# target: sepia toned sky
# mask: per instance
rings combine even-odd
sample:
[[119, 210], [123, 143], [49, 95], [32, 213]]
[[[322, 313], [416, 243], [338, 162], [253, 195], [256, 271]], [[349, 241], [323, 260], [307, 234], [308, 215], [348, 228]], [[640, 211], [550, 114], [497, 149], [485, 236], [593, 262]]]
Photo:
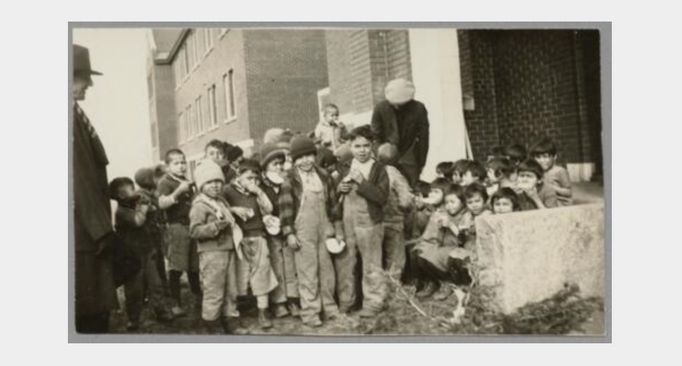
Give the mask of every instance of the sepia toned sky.
[[119, 176], [133, 177], [136, 169], [152, 164], [146, 74], [146, 61], [147, 43], [146, 30], [141, 28], [137, 29], [75, 28], [73, 32], [73, 42], [89, 48], [92, 69], [103, 72], [103, 76], [93, 76], [94, 85], [86, 93], [86, 99], [80, 103], [98, 132], [107, 152], [110, 163], [108, 167], [109, 180]]

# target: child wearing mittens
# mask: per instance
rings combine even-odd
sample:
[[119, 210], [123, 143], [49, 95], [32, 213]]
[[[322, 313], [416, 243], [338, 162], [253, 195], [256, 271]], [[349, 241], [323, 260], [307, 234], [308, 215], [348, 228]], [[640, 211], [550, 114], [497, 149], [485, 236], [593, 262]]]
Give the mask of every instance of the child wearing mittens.
[[225, 334], [232, 334], [238, 331], [237, 288], [237, 258], [234, 232], [239, 230], [228, 204], [222, 196], [222, 190], [225, 180], [224, 175], [220, 167], [211, 160], [207, 159], [200, 162], [195, 171], [195, 180], [199, 193], [193, 201], [189, 215], [190, 221], [190, 235], [192, 239], [196, 240], [199, 259], [200, 276], [203, 295], [201, 315], [209, 333], [218, 333], [217, 329], [221, 326]]
[[272, 323], [267, 314], [269, 303], [268, 294], [277, 287], [278, 282], [271, 268], [270, 257], [263, 218], [272, 213], [272, 205], [264, 191], [257, 185], [261, 171], [259, 163], [250, 159], [242, 161], [238, 168], [238, 176], [222, 190], [227, 202], [232, 206], [232, 212], [237, 215], [236, 220], [243, 232], [243, 238], [237, 249], [237, 253], [243, 255], [238, 262], [238, 286], [240, 295], [246, 295], [249, 286], [257, 300], [259, 326], [264, 329], [271, 328]]

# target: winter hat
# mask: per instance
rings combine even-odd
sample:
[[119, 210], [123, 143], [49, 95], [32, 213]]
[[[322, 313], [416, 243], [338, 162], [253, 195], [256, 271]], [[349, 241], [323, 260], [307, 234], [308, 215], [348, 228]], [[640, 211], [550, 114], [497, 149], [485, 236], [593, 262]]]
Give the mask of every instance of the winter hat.
[[268, 163], [274, 159], [279, 158], [285, 159], [285, 150], [280, 147], [274, 142], [269, 142], [263, 144], [260, 149], [260, 162], [262, 167], [266, 168]]
[[155, 189], [154, 178], [155, 172], [155, 168], [146, 167], [138, 169], [135, 174], [134, 179], [136, 184], [140, 187], [146, 189]]
[[300, 157], [311, 154], [316, 154], [317, 150], [315, 145], [311, 139], [304, 135], [298, 135], [293, 137], [290, 144], [291, 148], [290, 153], [292, 161], [296, 161]]
[[194, 173], [195, 182], [198, 188], [201, 189], [203, 185], [211, 181], [215, 180], [219, 180], [224, 183], [225, 179], [222, 171], [220, 167], [213, 161], [209, 159], [205, 159], [200, 161], [196, 167]]
[[414, 98], [415, 90], [414, 84], [410, 81], [400, 78], [389, 81], [385, 89], [385, 96], [388, 101], [393, 104], [402, 104], [408, 102]]

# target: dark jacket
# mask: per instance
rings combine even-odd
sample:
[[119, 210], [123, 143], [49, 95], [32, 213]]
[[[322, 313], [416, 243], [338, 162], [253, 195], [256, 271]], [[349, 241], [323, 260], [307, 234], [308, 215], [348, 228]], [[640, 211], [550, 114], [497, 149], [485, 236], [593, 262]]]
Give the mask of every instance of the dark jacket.
[[108, 160], [100, 139], [89, 124], [86, 115], [75, 105], [73, 117], [73, 177], [75, 256], [75, 284], [76, 316], [87, 314], [107, 312], [113, 308], [116, 300], [112, 260], [108, 257], [102, 258], [94, 256], [98, 249], [98, 241], [113, 232], [111, 216], [106, 168]]
[[[369, 214], [373, 222], [378, 223], [383, 222], [384, 213], [383, 206], [387, 203], [390, 190], [390, 183], [385, 167], [382, 163], [375, 161], [370, 171], [369, 178], [357, 186], [357, 194], [366, 199], [368, 203]], [[339, 173], [339, 179], [335, 182], [336, 186], [349, 174], [352, 162], [352, 160], [340, 164], [338, 169]], [[339, 205], [339, 215], [341, 212], [342, 205]]]
[[399, 161], [410, 149], [414, 144], [414, 157], [418, 166], [422, 168], [425, 164], [429, 148], [429, 124], [426, 107], [420, 102], [412, 100], [396, 109], [387, 101], [379, 102], [374, 108], [371, 123], [372, 130], [376, 137], [378, 143], [382, 143], [389, 142], [397, 146]]
[[[300, 174], [297, 168], [292, 168], [288, 173], [288, 178], [282, 185], [282, 193], [278, 202], [281, 217], [282, 231], [285, 236], [291, 233], [295, 233], [294, 225], [300, 206], [303, 189]], [[329, 221], [334, 224], [338, 228], [341, 218], [338, 212], [338, 199], [335, 188], [335, 183], [325, 171], [317, 166], [314, 168], [320, 179], [324, 188], [324, 194], [326, 198], [326, 210]], [[330, 237], [334, 234], [328, 233]]]

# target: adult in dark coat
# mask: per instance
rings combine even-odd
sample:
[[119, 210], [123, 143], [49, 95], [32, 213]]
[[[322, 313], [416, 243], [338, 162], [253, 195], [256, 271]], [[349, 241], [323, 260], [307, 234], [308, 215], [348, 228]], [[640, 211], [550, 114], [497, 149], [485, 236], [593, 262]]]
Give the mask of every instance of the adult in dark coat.
[[387, 142], [395, 145], [398, 149], [398, 160], [397, 167], [406, 177], [413, 189], [419, 179], [427, 158], [429, 146], [429, 124], [426, 107], [420, 102], [413, 99], [415, 90], [412, 83], [404, 79], [396, 79], [389, 82], [385, 89], [386, 100], [378, 103], [374, 109], [371, 122], [372, 129], [378, 146]]
[[74, 76], [72, 88], [73, 100], [73, 165], [75, 245], [75, 309], [76, 331], [82, 333], [107, 333], [109, 326], [109, 313], [114, 307], [116, 298], [113, 274], [112, 249], [116, 242], [112, 227], [106, 168], [108, 161], [103, 145], [88, 118], [78, 104], [79, 100], [84, 100], [86, 90], [93, 85], [91, 75], [102, 75], [90, 68], [89, 53], [87, 48], [74, 44], [73, 49]]

